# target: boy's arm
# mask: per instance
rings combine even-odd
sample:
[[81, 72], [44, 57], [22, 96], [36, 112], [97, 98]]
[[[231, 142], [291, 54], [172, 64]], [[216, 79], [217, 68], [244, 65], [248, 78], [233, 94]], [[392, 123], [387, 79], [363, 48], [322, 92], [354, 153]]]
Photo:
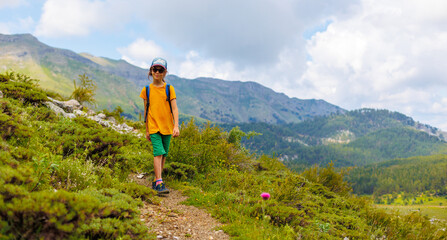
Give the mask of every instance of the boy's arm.
[[[145, 130], [146, 128], [145, 135], [146, 137], [149, 142], [151, 141], [148, 127], [148, 120], [149, 116], [148, 116], [146, 121], [145, 124]], [[147, 100], [145, 99], [143, 99], [144, 103], [144, 116], [146, 119], [147, 104]]]
[[178, 109], [176, 101], [176, 99], [172, 99], [171, 102], [172, 111], [174, 120], [174, 122], [173, 137], [175, 137], [179, 136], [180, 132], [179, 131], [179, 118]]

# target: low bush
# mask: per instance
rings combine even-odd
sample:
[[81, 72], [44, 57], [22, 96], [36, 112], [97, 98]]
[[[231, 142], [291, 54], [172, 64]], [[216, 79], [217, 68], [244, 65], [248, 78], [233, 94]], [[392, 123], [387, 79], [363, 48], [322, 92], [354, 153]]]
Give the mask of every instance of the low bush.
[[37, 103], [35, 104], [41, 103], [47, 100], [47, 96], [44, 91], [37, 87], [38, 80], [32, 79], [25, 75], [18, 73], [10, 72], [0, 74], [0, 91], [2, 91], [5, 96], [11, 98], [18, 99], [25, 103]]
[[192, 179], [197, 173], [196, 167], [194, 166], [182, 163], [174, 162], [172, 162], [167, 164], [164, 170], [164, 174], [167, 176], [171, 176], [175, 179], [182, 180]]

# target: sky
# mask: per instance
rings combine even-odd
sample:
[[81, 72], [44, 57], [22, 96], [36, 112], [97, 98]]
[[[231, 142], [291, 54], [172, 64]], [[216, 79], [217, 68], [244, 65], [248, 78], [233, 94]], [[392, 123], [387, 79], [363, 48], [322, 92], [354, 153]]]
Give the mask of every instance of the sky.
[[253, 81], [289, 96], [304, 99], [321, 99], [348, 110], [364, 108], [386, 109], [403, 113], [422, 123], [447, 131], [447, 1], [443, 0], [239, 0], [165, 0], [161, 1], [147, 0], [0, 0], [0, 34], [31, 33], [42, 42], [51, 46], [113, 59], [123, 59], [137, 66], [147, 68], [155, 56], [167, 59], [169, 73], [185, 78], [210, 77], [227, 80]]

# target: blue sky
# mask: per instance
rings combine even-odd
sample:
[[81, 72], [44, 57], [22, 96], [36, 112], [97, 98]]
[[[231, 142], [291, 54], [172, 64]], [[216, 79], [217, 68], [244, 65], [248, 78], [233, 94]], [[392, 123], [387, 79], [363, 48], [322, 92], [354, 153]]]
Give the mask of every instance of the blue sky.
[[0, 34], [31, 33], [44, 43], [52, 46], [114, 59], [122, 59], [141, 67], [147, 67], [154, 57], [163, 55], [168, 61], [170, 73], [186, 78], [213, 77], [228, 80], [255, 81], [289, 96], [304, 99], [322, 99], [349, 110], [367, 107], [398, 111], [412, 117], [417, 121], [447, 130], [447, 0], [341, 0], [337, 1], [281, 0], [229, 0], [225, 1], [205, 0], [163, 0], [0, 0]]

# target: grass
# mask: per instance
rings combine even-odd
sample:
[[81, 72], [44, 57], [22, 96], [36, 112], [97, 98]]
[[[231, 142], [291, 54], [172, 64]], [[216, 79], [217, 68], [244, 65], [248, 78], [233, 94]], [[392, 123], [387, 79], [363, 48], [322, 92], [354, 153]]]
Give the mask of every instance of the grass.
[[447, 221], [447, 196], [433, 196], [422, 194], [409, 198], [405, 198], [402, 194], [398, 194], [392, 201], [393, 195], [388, 195], [382, 196], [383, 203], [374, 205], [377, 207], [384, 209], [390, 212], [397, 212], [401, 214], [408, 214], [416, 212], [419, 212], [421, 215], [426, 216], [431, 219], [439, 219]]
[[384, 209], [391, 213], [392, 212], [397, 212], [401, 214], [405, 214], [405, 215], [416, 212], [419, 212], [421, 215], [426, 216], [431, 219], [438, 219], [442, 220], [447, 221], [447, 206], [442, 206], [414, 205], [405, 206], [399, 205], [375, 205], [376, 207]]

